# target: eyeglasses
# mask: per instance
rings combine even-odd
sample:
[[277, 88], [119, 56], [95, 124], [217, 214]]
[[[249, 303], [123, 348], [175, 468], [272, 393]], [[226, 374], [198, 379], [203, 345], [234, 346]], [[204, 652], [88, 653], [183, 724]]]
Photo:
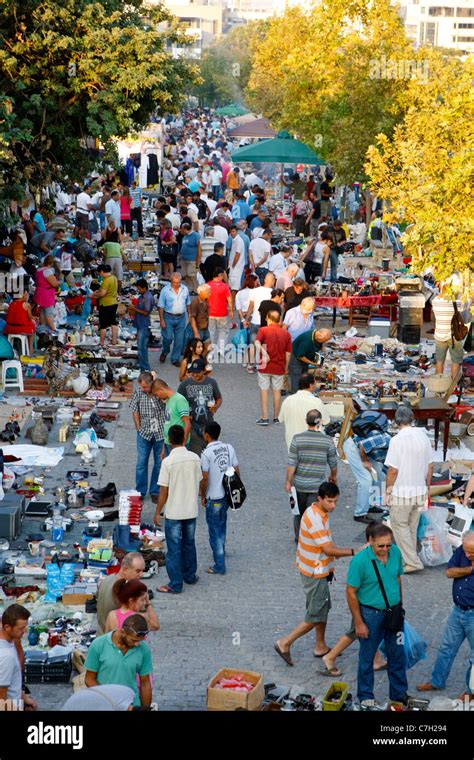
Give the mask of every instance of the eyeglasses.
[[388, 543], [390, 544], [378, 544], [377, 543], [376, 548], [390, 548], [392, 545], [392, 543]]
[[126, 629], [127, 632], [132, 633], [138, 637], [141, 638], [145, 638], [150, 632], [149, 630], [141, 631], [137, 631], [133, 628], [130, 627]]

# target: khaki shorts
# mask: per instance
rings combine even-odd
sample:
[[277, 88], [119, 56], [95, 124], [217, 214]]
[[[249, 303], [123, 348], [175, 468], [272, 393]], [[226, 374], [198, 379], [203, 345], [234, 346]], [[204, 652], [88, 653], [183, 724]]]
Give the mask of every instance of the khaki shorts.
[[436, 361], [443, 363], [445, 362], [448, 351], [449, 350], [450, 357], [453, 364], [461, 364], [464, 357], [464, 341], [454, 341], [454, 347], [452, 339], [445, 342], [436, 341], [435, 345], [436, 355]]
[[277, 375], [269, 374], [258, 372], [258, 387], [262, 390], [269, 390], [271, 386], [275, 390], [282, 390], [284, 385], [285, 375]]
[[327, 622], [328, 615], [331, 608], [331, 601], [329, 585], [326, 577], [322, 578], [308, 577], [301, 574], [302, 582], [306, 597], [306, 608], [305, 623], [323, 623]]

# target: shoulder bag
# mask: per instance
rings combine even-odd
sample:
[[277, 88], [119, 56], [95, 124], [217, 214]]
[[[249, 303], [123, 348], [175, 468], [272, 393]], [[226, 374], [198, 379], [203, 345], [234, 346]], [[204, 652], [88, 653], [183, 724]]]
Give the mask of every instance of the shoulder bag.
[[383, 597], [386, 606], [384, 624], [385, 629], [394, 632], [403, 631], [404, 623], [405, 611], [401, 603], [398, 604], [391, 607], [388, 600], [385, 590], [376, 561], [377, 560], [372, 560], [372, 562]]

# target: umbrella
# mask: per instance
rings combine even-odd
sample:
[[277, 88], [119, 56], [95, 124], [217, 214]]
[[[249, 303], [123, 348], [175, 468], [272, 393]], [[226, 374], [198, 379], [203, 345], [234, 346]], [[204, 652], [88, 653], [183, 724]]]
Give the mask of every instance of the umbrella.
[[254, 138], [271, 138], [275, 137], [275, 133], [271, 128], [267, 120], [263, 118], [259, 118], [248, 122], [228, 131], [228, 135], [233, 139], [245, 137]]
[[256, 143], [239, 149], [232, 153], [232, 162], [269, 162], [278, 163], [319, 165], [323, 163], [319, 157], [309, 148], [303, 143], [294, 139], [285, 131], [281, 131], [275, 138]]
[[216, 114], [222, 116], [228, 116], [230, 117], [235, 116], [239, 116], [248, 113], [248, 110], [242, 107], [232, 103], [224, 107], [220, 108], [216, 110]]

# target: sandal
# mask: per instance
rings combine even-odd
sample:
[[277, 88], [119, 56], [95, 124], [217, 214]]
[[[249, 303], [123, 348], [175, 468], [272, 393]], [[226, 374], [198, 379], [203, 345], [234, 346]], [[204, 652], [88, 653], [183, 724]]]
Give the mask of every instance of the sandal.
[[325, 668], [324, 670], [320, 670], [318, 674], [328, 677], [338, 677], [342, 676], [343, 672], [335, 666], [331, 668]]
[[291, 658], [290, 652], [283, 652], [280, 648], [277, 642], [276, 644], [275, 642], [274, 647], [275, 651], [278, 653], [281, 658], [285, 661], [288, 666], [293, 666], [293, 662]]
[[164, 586], [157, 587], [157, 591], [161, 593], [172, 594], [177, 594], [182, 592], [178, 592], [172, 591], [172, 590], [168, 585], [164, 585]]

